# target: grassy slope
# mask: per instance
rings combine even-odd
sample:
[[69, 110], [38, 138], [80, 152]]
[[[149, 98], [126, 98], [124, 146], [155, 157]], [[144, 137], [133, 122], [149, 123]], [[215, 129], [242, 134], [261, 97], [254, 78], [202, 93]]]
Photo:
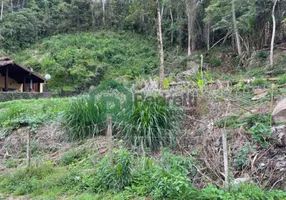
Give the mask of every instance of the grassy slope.
[[10, 131], [18, 128], [22, 126], [30, 126], [35, 129], [39, 125], [44, 123], [47, 124], [51, 121], [56, 120], [60, 112], [64, 111], [67, 107], [69, 102], [70, 102], [71, 98], [59, 98], [57, 99], [44, 99], [34, 100], [36, 99], [30, 100], [18, 100], [0, 103], [0, 131], [2, 130], [4, 132], [0, 133], [0, 139], [10, 132]]
[[100, 31], [102, 32], [59, 35], [48, 38], [26, 50], [19, 52], [12, 56], [14, 60], [27, 67], [31, 67], [42, 74], [50, 73], [53, 78], [50, 82], [51, 86], [58, 87], [60, 86], [71, 87], [88, 82], [91, 76], [100, 76], [96, 78], [101, 78], [97, 68], [101, 67], [105, 72], [104, 79], [117, 78], [121, 76], [126, 76], [132, 78], [152, 73], [157, 69], [156, 42], [150, 39], [135, 34], [124, 32], [112, 32]]

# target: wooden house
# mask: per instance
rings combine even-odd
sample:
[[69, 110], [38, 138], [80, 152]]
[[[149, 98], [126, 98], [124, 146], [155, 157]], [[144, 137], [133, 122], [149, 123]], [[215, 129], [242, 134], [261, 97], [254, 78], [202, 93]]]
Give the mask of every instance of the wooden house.
[[43, 92], [43, 85], [45, 81], [43, 77], [36, 73], [31, 69], [26, 68], [16, 63], [12, 60], [10, 58], [4, 57], [0, 57], [0, 92], [9, 92], [13, 91], [24, 92]]

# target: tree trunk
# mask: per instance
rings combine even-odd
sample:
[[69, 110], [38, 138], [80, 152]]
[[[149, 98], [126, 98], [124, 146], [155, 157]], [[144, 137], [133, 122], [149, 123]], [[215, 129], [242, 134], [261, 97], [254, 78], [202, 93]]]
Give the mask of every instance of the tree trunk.
[[95, 9], [96, 4], [95, 0], [92, 0], [90, 4], [90, 6], [92, 17], [91, 15], [92, 19], [92, 26], [95, 27], [96, 25]]
[[207, 26], [206, 30], [207, 29], [206, 33], [206, 37], [207, 49], [209, 52], [210, 48], [210, 25], [208, 22]]
[[273, 65], [274, 61], [273, 63], [274, 51], [274, 42], [275, 38], [276, 26], [275, 11], [276, 5], [278, 0], [274, 0], [274, 3], [272, 11], [273, 28], [272, 35], [271, 43], [270, 58], [270, 67], [272, 68], [274, 64]]
[[106, 1], [107, 0], [102, 0], [102, 18], [103, 26], [105, 26], [106, 19], [105, 18], [105, 13], [106, 7], [105, 9]]
[[0, 21], [2, 22], [3, 20], [3, 14], [4, 4], [2, 0], [1, 11]]
[[185, 0], [187, 16], [188, 18], [188, 56], [190, 56], [195, 49], [195, 40], [194, 29], [194, 25], [196, 14], [196, 1], [194, 0]]
[[236, 18], [235, 7], [234, 0], [232, 0], [232, 13], [233, 25], [235, 37], [237, 49], [239, 55], [243, 54], [242, 53], [240, 40], [239, 36], [239, 32], [238, 31]]
[[162, 31], [161, 16], [159, 0], [157, 0], [157, 32], [158, 44], [158, 48], [160, 60], [160, 70], [159, 75], [160, 79], [159, 83], [159, 87], [163, 89], [164, 85], [164, 59], [163, 42]]
[[170, 8], [171, 25], [171, 44], [173, 44], [174, 40], [174, 34], [173, 27], [174, 29], [173, 25], [174, 27], [174, 22], [172, 10]]

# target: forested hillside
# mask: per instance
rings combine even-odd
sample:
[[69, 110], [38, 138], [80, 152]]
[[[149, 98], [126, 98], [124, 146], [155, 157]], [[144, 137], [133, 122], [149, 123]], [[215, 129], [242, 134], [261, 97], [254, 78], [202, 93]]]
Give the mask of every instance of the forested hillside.
[[101, 81], [114, 79], [120, 77], [128, 80], [145, 75], [156, 74], [157, 70], [157, 56], [155, 43], [153, 39], [146, 39], [140, 35], [122, 32], [101, 31], [101, 32], [91, 33], [93, 32], [86, 33], [64, 34], [51, 37], [25, 50], [12, 55], [17, 62], [21, 63], [25, 66], [31, 67], [35, 70], [44, 74], [49, 73], [53, 77], [49, 83], [50, 89], [57, 89], [61, 88], [66, 89], [87, 89], [92, 85], [98, 85]]
[[273, 26], [272, 11], [275, 17], [276, 29], [275, 39], [276, 43], [281, 43], [285, 38], [285, 1], [276, 1], [275, 8], [273, 0], [236, 0], [232, 1], [222, 0], [203, 0], [199, 1], [193, 0], [154, 1], [148, 0], [144, 1], [138, 0], [130, 1], [120, 0], [116, 1], [106, 0], [90, 0], [86, 1], [80, 0], [52, 0], [48, 1], [40, 0], [2, 0], [1, 25], [1, 47], [6, 50], [14, 51], [28, 47], [36, 41], [42, 38], [57, 34], [68, 33], [82, 31], [95, 31], [99, 29], [126, 30], [150, 36], [156, 36], [157, 7], [160, 11], [161, 21], [163, 37], [166, 48], [173, 46], [189, 47], [191, 52], [198, 49], [205, 49], [209, 48], [221, 39], [223, 39], [222, 43], [226, 43], [233, 46], [240, 45], [238, 52], [252, 50], [270, 46]]
[[[286, 1], [260, 0], [235, 0], [231, 1], [223, 0], [197, 0], [154, 1], [149, 0], [143, 1], [139, 0], [131, 1], [91, 0], [87, 1], [79, 0], [53, 0], [49, 1], [39, 0], [3, 0], [1, 6], [0, 33], [0, 48], [3, 55], [10, 55], [19, 61], [36, 69], [41, 73], [50, 73], [54, 77], [50, 84], [59, 84], [63, 78], [75, 78], [73, 82], [67, 82], [67, 88], [75, 88], [75, 80], [80, 80], [76, 87], [80, 88], [84, 85], [93, 85], [94, 83], [89, 76], [94, 76], [94, 69], [107, 65], [117, 71], [114, 75], [130, 75], [132, 79], [140, 75], [158, 73], [157, 62], [160, 67], [160, 76], [162, 81], [164, 65], [171, 66], [171, 73], [188, 60], [192, 60], [196, 50], [209, 50], [218, 45], [229, 46], [228, 53], [233, 52], [230, 56], [235, 63], [234, 68], [239, 67], [244, 69], [248, 66], [253, 54], [262, 49], [271, 55], [266, 62], [267, 66], [272, 67], [276, 64], [273, 57], [273, 48], [269, 47], [284, 43], [286, 32], [285, 15]], [[142, 35], [134, 37], [127, 33], [120, 37], [109, 32], [97, 34], [93, 37], [92, 32], [103, 30], [126, 31]], [[158, 62], [154, 61], [156, 40], [158, 38], [158, 55], [163, 58]], [[30, 53], [20, 53], [20, 55], [29, 54], [33, 59], [23, 56], [19, 57], [18, 51], [31, 47]], [[78, 56], [82, 59], [92, 59], [83, 63], [79, 60], [73, 62], [70, 56]], [[221, 62], [216, 58], [209, 58], [216, 66]], [[44, 41], [41, 45], [42, 39], [55, 35], [60, 35]], [[79, 32], [90, 32], [82, 37], [78, 36]], [[141, 42], [140, 37], [144, 38], [150, 42]], [[143, 59], [136, 61], [134, 55]], [[76, 35], [64, 36], [60, 34], [72, 34]], [[39, 63], [39, 55], [44, 61]], [[116, 55], [111, 61], [107, 58]], [[62, 53], [60, 48], [66, 48]], [[81, 73], [87, 69], [88, 73]], [[83, 45], [75, 50], [76, 46]], [[62, 64], [63, 59], [68, 61]], [[119, 70], [117, 68], [119, 64], [121, 66]], [[69, 51], [68, 55], [63, 52]], [[40, 45], [35, 45], [38, 41]], [[116, 44], [116, 48], [111, 46]], [[56, 51], [51, 51], [52, 47]], [[132, 70], [129, 65], [133, 65]]]

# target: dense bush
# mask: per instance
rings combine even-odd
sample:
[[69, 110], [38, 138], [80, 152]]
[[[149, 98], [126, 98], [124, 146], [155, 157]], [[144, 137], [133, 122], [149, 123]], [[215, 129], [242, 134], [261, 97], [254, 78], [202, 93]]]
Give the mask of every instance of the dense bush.
[[71, 102], [66, 111], [63, 112], [61, 118], [62, 126], [66, 133], [69, 139], [72, 140], [84, 139], [91, 136], [95, 136], [99, 134], [101, 130], [101, 128], [105, 126], [105, 123], [106, 119], [104, 118], [105, 114], [100, 103], [95, 101], [95, 98], [92, 96], [81, 96]]
[[180, 123], [182, 123], [183, 115], [183, 111], [179, 108], [173, 105], [166, 101], [161, 97], [156, 97], [156, 96], [151, 99], [136, 102], [131, 111], [126, 113], [128, 115], [122, 118], [127, 121], [123, 121], [120, 125], [122, 128], [122, 133], [124, 136], [125, 140], [135, 146], [147, 147], [152, 149], [152, 150], [160, 148], [160, 146], [175, 145], [175, 139], [180, 129]]
[[93, 180], [94, 180], [92, 186], [95, 191], [105, 191], [110, 189], [119, 190], [123, 190], [125, 187], [130, 185], [131, 183], [132, 178], [131, 173], [131, 168], [132, 160], [131, 153], [124, 149], [119, 149], [114, 151], [113, 156], [111, 161], [110, 156], [112, 155], [107, 155], [97, 164], [96, 169], [96, 176]]

